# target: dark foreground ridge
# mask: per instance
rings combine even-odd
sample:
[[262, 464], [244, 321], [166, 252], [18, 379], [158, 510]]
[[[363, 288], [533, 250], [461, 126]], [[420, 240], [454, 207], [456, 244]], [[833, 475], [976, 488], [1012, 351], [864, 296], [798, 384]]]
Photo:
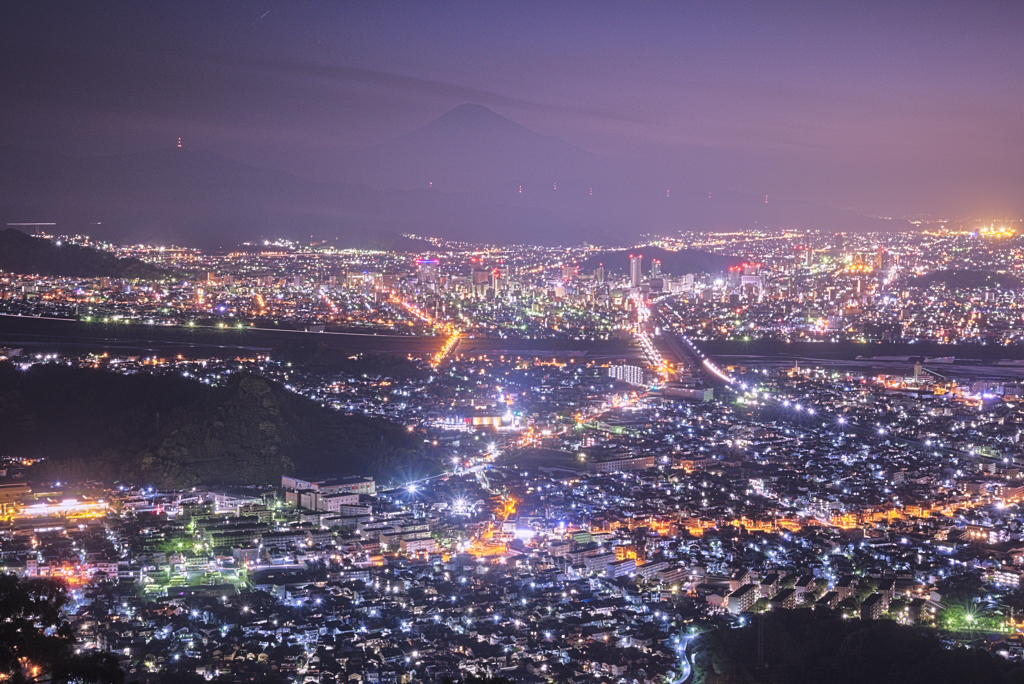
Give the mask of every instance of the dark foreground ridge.
[[[701, 635], [694, 644], [695, 684], [724, 684], [728, 682], [773, 682], [779, 684], [817, 684], [823, 682], [838, 684], [950, 684], [995, 683], [1004, 684], [1024, 682], [1024, 667], [979, 649], [945, 649], [937, 633], [898, 625], [892, 621], [873, 622], [842, 619], [838, 612], [806, 610], [774, 611], [750, 618], [743, 629], [719, 629]], [[758, 665], [758, 620], [763, 620], [763, 662]]]
[[0, 270], [12, 273], [53, 276], [102, 277], [157, 279], [169, 275], [161, 269], [134, 258], [119, 258], [107, 252], [76, 245], [58, 245], [45, 239], [33, 237], [13, 228], [0, 231]]
[[279, 481], [281, 474], [370, 474], [382, 477], [420, 458], [420, 446], [404, 427], [376, 418], [342, 415], [257, 376], [241, 374], [230, 377], [222, 387], [212, 387], [176, 376], [124, 375], [89, 369], [73, 369], [56, 365], [36, 365], [25, 371], [0, 363], [0, 432], [6, 454], [22, 457], [46, 456], [52, 476], [64, 479], [119, 478], [161, 486], [192, 486], [200, 484], [262, 484]]

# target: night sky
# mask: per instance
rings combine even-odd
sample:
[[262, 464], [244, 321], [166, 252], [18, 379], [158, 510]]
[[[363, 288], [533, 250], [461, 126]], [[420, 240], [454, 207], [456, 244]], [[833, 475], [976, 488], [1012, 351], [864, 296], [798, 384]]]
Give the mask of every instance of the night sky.
[[403, 136], [463, 102], [478, 103], [541, 134], [557, 137], [599, 155], [632, 159], [665, 173], [705, 173], [704, 185], [849, 207], [875, 215], [1003, 217], [1024, 215], [1024, 6], [1022, 2], [899, 3], [555, 2], [206, 2], [167, 3], [5, 2], [0, 9], [3, 105], [0, 109], [0, 144], [75, 154], [123, 153], [172, 146], [181, 135], [186, 145], [318, 180], [328, 175], [334, 155]]

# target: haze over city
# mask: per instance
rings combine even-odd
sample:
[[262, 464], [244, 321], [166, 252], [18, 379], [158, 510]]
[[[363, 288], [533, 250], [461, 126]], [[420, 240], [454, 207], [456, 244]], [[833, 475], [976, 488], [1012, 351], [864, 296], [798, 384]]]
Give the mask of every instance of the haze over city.
[[[622, 231], [661, 230], [705, 216], [691, 205], [708, 194], [811, 203], [873, 217], [994, 220], [1020, 216], [1023, 136], [1018, 30], [1024, 18], [1016, 3], [852, 3], [830, 8], [816, 3], [653, 3], [639, 7], [610, 3], [480, 3], [364, 5], [268, 3], [107, 5], [17, 4], [5, 10], [2, 145], [74, 157], [128, 155], [160, 181], [173, 184], [175, 173], [141, 153], [181, 146], [316, 182], [365, 184], [382, 191], [433, 188], [433, 197], [399, 195], [401, 208], [384, 211], [370, 191], [350, 190], [349, 203], [321, 200], [314, 226], [323, 234], [354, 229], [353, 213], [401, 233], [417, 212], [444, 223], [468, 224], [481, 207], [502, 215], [503, 229], [526, 231], [539, 219], [566, 242], [580, 242], [589, 226], [607, 241]], [[93, 216], [69, 212], [63, 218], [105, 223], [121, 235], [173, 239], [181, 226], [148, 214], [107, 212], [101, 196]], [[13, 198], [21, 155], [4, 148], [4, 215], [12, 221], [45, 220], [23, 196], [43, 192], [31, 185]], [[226, 198], [237, 203], [264, 202], [284, 217], [312, 219], [294, 190], [271, 201], [256, 191]], [[207, 235], [236, 236], [227, 217], [196, 207], [181, 222], [203, 223]], [[753, 206], [736, 220], [803, 228], [802, 213], [759, 216]], [[455, 109], [469, 103], [488, 108], [498, 116]], [[247, 184], [244, 169], [220, 170]], [[39, 173], [63, 167], [48, 158]], [[569, 198], [550, 197], [557, 182]]]

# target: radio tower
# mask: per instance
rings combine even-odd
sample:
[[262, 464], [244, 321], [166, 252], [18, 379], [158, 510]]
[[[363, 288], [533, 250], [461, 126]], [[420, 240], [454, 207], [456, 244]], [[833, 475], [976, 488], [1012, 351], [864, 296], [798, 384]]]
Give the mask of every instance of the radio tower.
[[177, 144], [177, 148], [182, 148], [182, 140], [180, 136], [178, 138]]

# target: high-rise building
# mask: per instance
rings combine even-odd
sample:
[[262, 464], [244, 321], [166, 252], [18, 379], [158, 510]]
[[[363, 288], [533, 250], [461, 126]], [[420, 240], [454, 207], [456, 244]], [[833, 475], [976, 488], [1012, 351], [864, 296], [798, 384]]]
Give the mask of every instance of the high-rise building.
[[417, 276], [420, 282], [427, 283], [437, 283], [438, 277], [439, 259], [420, 259], [416, 261], [417, 267]]
[[633, 385], [640, 385], [644, 384], [644, 369], [639, 366], [626, 364], [620, 365], [613, 365], [609, 367], [608, 372], [609, 377], [626, 382]]
[[889, 252], [884, 246], [878, 245], [875, 258], [875, 266], [877, 270], [882, 270], [888, 267], [891, 261]]
[[638, 287], [641, 280], [641, 269], [642, 255], [630, 255], [630, 281], [631, 287]]
[[657, 259], [653, 259], [651, 263], [651, 278], [657, 278], [661, 273], [661, 262]]
[[509, 285], [508, 278], [508, 270], [504, 267], [494, 267], [491, 271], [491, 285], [496, 293], [499, 293], [504, 290], [508, 289]]

